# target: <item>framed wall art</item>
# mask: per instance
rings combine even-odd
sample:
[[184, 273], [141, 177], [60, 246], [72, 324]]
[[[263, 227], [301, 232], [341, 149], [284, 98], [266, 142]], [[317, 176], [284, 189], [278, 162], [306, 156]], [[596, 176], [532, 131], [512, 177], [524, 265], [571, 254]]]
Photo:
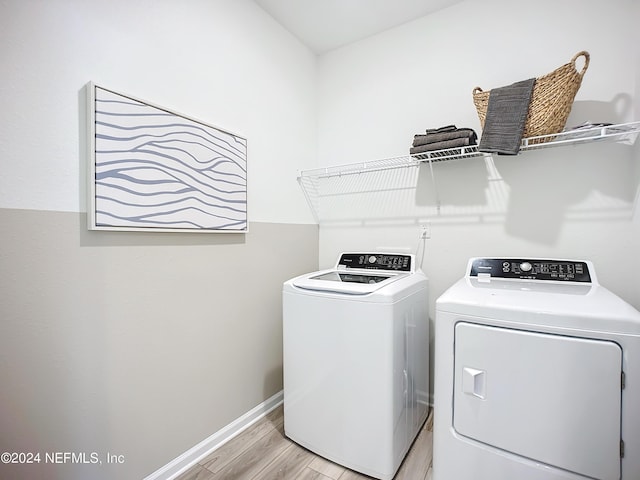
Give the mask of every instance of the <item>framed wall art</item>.
[[135, 98], [90, 83], [87, 87], [89, 111], [89, 184], [88, 221], [90, 230], [221, 232], [247, 232], [247, 140], [240, 136]]

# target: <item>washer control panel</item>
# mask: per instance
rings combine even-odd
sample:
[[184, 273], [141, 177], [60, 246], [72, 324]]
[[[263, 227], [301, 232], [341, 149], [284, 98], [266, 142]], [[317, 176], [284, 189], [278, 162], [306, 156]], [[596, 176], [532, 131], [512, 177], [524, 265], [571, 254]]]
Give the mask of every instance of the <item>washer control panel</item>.
[[470, 263], [469, 276], [474, 277], [482, 276], [484, 274], [493, 278], [518, 279], [553, 281], [563, 281], [591, 283], [591, 276], [588, 263], [581, 261], [563, 260], [524, 259], [506, 258], [475, 258]]
[[351, 268], [385, 270], [408, 272], [412, 271], [412, 255], [380, 253], [342, 253], [337, 265]]

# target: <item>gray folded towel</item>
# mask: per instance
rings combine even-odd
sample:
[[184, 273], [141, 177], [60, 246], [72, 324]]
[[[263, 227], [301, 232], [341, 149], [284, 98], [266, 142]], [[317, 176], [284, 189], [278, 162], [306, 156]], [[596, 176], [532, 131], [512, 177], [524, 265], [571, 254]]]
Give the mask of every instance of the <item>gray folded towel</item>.
[[420, 134], [414, 135], [413, 146], [415, 147], [427, 144], [450, 140], [458, 138], [470, 138], [470, 144], [476, 144], [477, 136], [474, 130], [469, 128], [461, 128], [453, 131], [438, 133]]
[[450, 140], [431, 143], [413, 147], [410, 148], [410, 154], [415, 154], [445, 149], [449, 149], [459, 147], [474, 145], [475, 143], [470, 143], [470, 139], [468, 136]]
[[535, 82], [535, 77], [504, 87], [491, 89], [484, 126], [478, 151], [511, 155], [517, 154], [520, 148], [525, 124], [528, 113], [532, 93]]
[[455, 131], [457, 129], [455, 125], [451, 124], [453, 125], [448, 125], [434, 129], [427, 129], [426, 132], [427, 134], [431, 134], [447, 132]]

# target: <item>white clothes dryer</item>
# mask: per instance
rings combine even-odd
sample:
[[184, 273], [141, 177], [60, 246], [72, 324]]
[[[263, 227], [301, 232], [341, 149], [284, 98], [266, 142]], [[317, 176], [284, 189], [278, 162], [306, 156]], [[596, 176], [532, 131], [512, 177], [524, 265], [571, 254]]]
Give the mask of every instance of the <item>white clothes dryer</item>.
[[416, 266], [414, 255], [370, 253], [342, 253], [334, 268], [302, 275], [283, 284], [284, 429], [287, 436], [304, 447], [332, 461], [359, 472], [384, 480], [391, 480], [426, 418], [428, 408], [429, 366], [428, 279]]
[[599, 284], [592, 263], [585, 261], [497, 258], [476, 258], [469, 261], [466, 275], [437, 299], [435, 332], [434, 439], [433, 480], [636, 480], [640, 479], [640, 312]]

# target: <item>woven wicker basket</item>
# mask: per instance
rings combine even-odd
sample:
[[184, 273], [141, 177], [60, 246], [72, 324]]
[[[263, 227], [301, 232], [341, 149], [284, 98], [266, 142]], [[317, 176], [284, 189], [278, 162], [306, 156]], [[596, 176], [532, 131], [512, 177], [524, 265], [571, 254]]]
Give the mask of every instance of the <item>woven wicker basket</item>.
[[[590, 59], [589, 52], [582, 51], [573, 56], [570, 62], [541, 77], [537, 78], [533, 90], [527, 118], [524, 130], [523, 137], [531, 137], [545, 135], [551, 135], [561, 132], [565, 125], [576, 94], [581, 85], [582, 79], [588, 67]], [[482, 127], [484, 127], [485, 119], [490, 95], [490, 91], [483, 91], [479, 86], [473, 89], [473, 99]], [[575, 63], [580, 56], [584, 56], [584, 66], [579, 73]], [[531, 140], [530, 143], [543, 143], [553, 138]]]

